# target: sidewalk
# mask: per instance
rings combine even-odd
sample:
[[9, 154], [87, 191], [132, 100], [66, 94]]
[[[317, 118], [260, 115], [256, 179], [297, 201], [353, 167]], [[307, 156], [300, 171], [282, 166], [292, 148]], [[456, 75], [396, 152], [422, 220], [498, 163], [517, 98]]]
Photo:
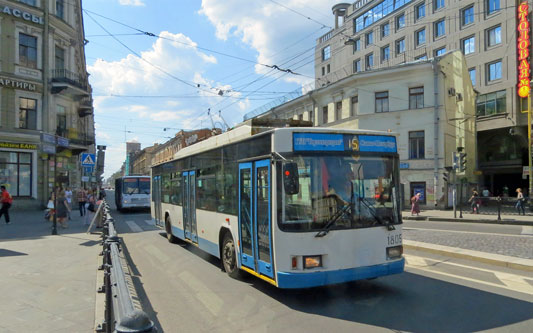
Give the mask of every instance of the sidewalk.
[[405, 220], [435, 221], [454, 222], [487, 223], [498, 224], [520, 225], [533, 226], [533, 215], [529, 214], [525, 215], [500, 214], [501, 220], [498, 222], [498, 215], [491, 212], [490, 214], [473, 214], [468, 211], [462, 213], [463, 218], [459, 218], [460, 214], [459, 210], [457, 210], [456, 217], [455, 219], [453, 210], [425, 210], [421, 211], [420, 216], [411, 216], [410, 210], [404, 210], [401, 217]]
[[58, 235], [51, 236], [51, 223], [44, 220], [44, 211], [12, 211], [11, 216], [11, 225], [6, 225], [3, 217], [0, 223], [0, 283], [2, 287], [0, 307], [0, 332], [94, 332], [96, 285], [96, 278], [99, 253], [101, 249], [98, 234], [85, 234], [87, 229], [77, 211], [73, 211], [68, 230], [58, 227]]

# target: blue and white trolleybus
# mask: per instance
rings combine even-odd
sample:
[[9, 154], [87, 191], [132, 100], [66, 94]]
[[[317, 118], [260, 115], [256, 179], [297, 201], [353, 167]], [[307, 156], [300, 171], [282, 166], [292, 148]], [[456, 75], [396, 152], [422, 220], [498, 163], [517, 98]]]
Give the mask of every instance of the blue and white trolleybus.
[[151, 211], [157, 225], [165, 229], [169, 241], [186, 241], [221, 259], [225, 271], [233, 278], [245, 271], [281, 288], [305, 288], [379, 277], [404, 272], [400, 202], [399, 165], [395, 135], [383, 132], [309, 127], [261, 128], [244, 125], [178, 151], [172, 161], [153, 166], [152, 173]]

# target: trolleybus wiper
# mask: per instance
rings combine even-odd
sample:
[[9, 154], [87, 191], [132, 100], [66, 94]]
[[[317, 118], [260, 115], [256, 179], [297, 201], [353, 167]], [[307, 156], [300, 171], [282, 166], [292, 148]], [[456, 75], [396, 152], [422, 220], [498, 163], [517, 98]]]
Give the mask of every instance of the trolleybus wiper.
[[[353, 195], [351, 200], [352, 201], [346, 204], [340, 209], [330, 218], [326, 224], [315, 236], [316, 237], [322, 237], [326, 235], [329, 231], [332, 226], [344, 215], [350, 210], [354, 211], [352, 210], [353, 204]], [[350, 218], [352, 218], [351, 215], [350, 213]]]
[[387, 230], [395, 230], [394, 224], [388, 223], [383, 220], [375, 213], [373, 209], [364, 197], [359, 197], [359, 199], [368, 209], [368, 210], [370, 213], [378, 223], [387, 227]]

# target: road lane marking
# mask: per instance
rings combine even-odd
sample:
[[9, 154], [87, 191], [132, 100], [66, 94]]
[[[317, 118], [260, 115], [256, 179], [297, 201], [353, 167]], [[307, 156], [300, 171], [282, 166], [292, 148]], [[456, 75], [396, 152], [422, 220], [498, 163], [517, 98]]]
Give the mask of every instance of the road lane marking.
[[153, 245], [149, 244], [151, 245], [144, 246], [144, 250], [150, 254], [151, 254], [151, 257], [156, 259], [161, 263], [165, 263], [169, 261], [170, 259], [171, 258], [159, 249]]
[[199, 280], [199, 279], [189, 272], [186, 271], [179, 274], [178, 276], [190, 289], [194, 291], [196, 295], [196, 299], [200, 301], [214, 316], [218, 316], [222, 309], [224, 303], [222, 299], [216, 295], [214, 291], [212, 290]]
[[524, 278], [511, 274], [500, 272], [494, 272], [494, 273], [499, 280], [509, 287], [514, 289], [521, 290], [525, 293], [527, 293], [533, 295], [533, 286], [528, 283], [527, 282]]
[[533, 235], [533, 226], [523, 226], [522, 229], [521, 234], [524, 235]]
[[153, 220], [145, 220], [144, 222], [149, 225], [151, 226], [155, 226], [155, 221]]
[[438, 231], [454, 233], [469, 234], [491, 235], [495, 236], [499, 236], [520, 237], [525, 237], [523, 236], [528, 234], [520, 234], [522, 235], [514, 234], [509, 234], [495, 233], [483, 232], [465, 231], [451, 230], [441, 229], [423, 228], [403, 227], [402, 230], [411, 230], [432, 231]]
[[[533, 287], [527, 284], [527, 280], [531, 280], [520, 276], [512, 274], [498, 272], [486, 269], [449, 262], [441, 262], [438, 260], [408, 255], [404, 255], [407, 264], [406, 266], [414, 270], [419, 270], [445, 276], [482, 284], [489, 286], [507, 289], [517, 292], [533, 295]], [[432, 266], [438, 264], [455, 266], [477, 270], [494, 274], [504, 285], [502, 285], [490, 282], [459, 275], [444, 272], [432, 269]]]
[[126, 223], [133, 232], [143, 232], [143, 229], [137, 225], [134, 221], [126, 221]]

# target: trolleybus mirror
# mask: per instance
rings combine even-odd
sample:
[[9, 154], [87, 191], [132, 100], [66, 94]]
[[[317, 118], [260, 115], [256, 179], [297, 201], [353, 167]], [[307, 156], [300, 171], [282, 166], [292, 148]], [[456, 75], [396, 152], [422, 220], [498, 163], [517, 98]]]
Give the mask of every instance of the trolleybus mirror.
[[283, 181], [285, 193], [289, 195], [297, 194], [299, 191], [299, 182], [298, 167], [297, 163], [292, 162], [288, 162], [283, 164]]

